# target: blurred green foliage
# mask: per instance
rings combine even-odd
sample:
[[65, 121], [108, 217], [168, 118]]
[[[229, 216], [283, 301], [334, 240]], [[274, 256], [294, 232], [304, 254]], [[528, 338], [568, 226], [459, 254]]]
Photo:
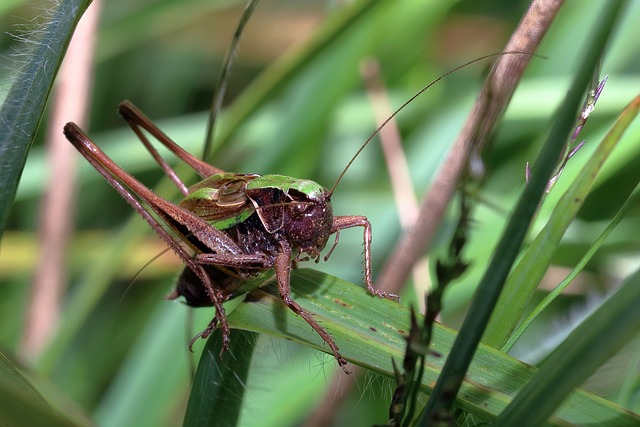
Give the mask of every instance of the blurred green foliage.
[[[194, 312], [195, 325], [188, 322], [188, 308], [162, 299], [170, 290], [180, 266], [166, 256], [144, 265], [164, 248], [141, 220], [130, 220], [131, 210], [90, 166], [80, 161], [74, 232], [68, 254], [69, 279], [59, 331], [51, 338], [52, 346], [35, 364], [35, 370], [58, 388], [101, 425], [171, 426], [181, 423], [189, 390], [191, 357], [184, 344], [209, 321], [211, 311], [204, 309]], [[398, 106], [432, 79], [467, 60], [501, 50], [529, 2], [408, 1], [377, 6], [326, 50], [299, 69], [229, 139], [217, 147], [215, 165], [226, 170], [250, 173], [278, 173], [313, 179], [329, 188], [349, 159], [376, 126], [358, 69], [362, 58], [376, 57], [393, 105]], [[121, 166], [152, 187], [163, 175], [119, 117], [115, 108], [122, 99], [132, 100], [172, 138], [193, 153], [200, 153], [215, 79], [244, 4], [236, 1], [188, 0], [111, 1], [102, 3], [91, 98], [89, 135]], [[538, 52], [549, 58], [533, 60], [488, 150], [483, 154], [487, 173], [473, 221], [473, 230], [464, 256], [472, 262], [469, 270], [445, 295], [442, 323], [457, 327], [515, 200], [524, 185], [525, 163], [534, 160], [557, 105], [563, 98], [575, 69], [577, 53], [604, 0], [587, 4], [573, 0], [567, 2]], [[284, 341], [260, 337], [241, 419], [243, 425], [295, 425], [313, 409], [326, 388], [333, 366], [312, 350]], [[597, 300], [638, 266], [640, 210], [636, 205], [621, 222], [570, 290], [541, 315], [510, 354], [533, 364], [540, 363]], [[48, 177], [43, 144], [47, 137], [43, 130], [30, 154], [2, 242], [0, 257], [0, 347], [17, 354], [27, 310], [30, 282], [38, 248], [36, 231], [39, 206]], [[477, 64], [453, 74], [419, 98], [397, 117], [417, 197], [421, 197], [464, 121], [487, 68]], [[303, 45], [328, 16], [341, 13], [340, 2], [265, 0], [257, 9], [244, 34], [225, 104], [251, 99], [252, 81], [286, 52]], [[558, 248], [539, 292], [539, 299], [575, 265], [640, 180], [639, 125], [632, 126], [605, 165], [583, 207]], [[538, 231], [559, 199], [624, 106], [640, 92], [640, 62], [637, 47], [640, 3], [631, 2], [601, 66], [610, 79], [581, 137], [588, 143], [571, 161], [539, 214]], [[336, 214], [363, 214], [373, 222], [373, 268], [380, 268], [401, 231], [380, 147], [372, 144], [354, 164], [332, 197]], [[638, 338], [634, 339], [586, 383], [583, 387], [638, 412]], [[373, 374], [365, 374], [352, 392], [334, 397], [343, 406], [335, 425], [369, 425], [385, 421], [393, 382]], [[355, 283], [361, 283], [361, 233], [345, 232], [329, 262], [313, 267]], [[16, 1], [0, 6], [0, 28], [11, 33], [13, 26], [40, 13], [27, 2]], [[6, 89], [14, 69], [13, 38], [5, 36], [0, 42], [4, 52], [0, 92]], [[430, 253], [437, 257], [457, 221], [453, 213], [445, 220]], [[219, 130], [234, 119], [234, 110], [224, 112]], [[402, 302], [417, 300], [408, 290]], [[130, 288], [133, 275], [145, 267]]]

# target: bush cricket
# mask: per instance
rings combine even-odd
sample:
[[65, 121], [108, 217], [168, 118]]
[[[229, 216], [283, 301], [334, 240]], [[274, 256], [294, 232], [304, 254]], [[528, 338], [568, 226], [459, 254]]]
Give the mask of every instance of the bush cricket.
[[[333, 193], [313, 181], [277, 175], [244, 174], [225, 172], [202, 161], [182, 149], [157, 127], [129, 101], [123, 101], [118, 110], [157, 162], [185, 197], [177, 205], [161, 198], [117, 165], [74, 123], [68, 123], [64, 128], [65, 136], [106, 180], [149, 224], [186, 265], [170, 298], [184, 297], [189, 307], [214, 306], [216, 313], [206, 330], [195, 336], [205, 338], [218, 326], [223, 334], [223, 350], [228, 350], [230, 333], [222, 303], [231, 297], [241, 284], [260, 273], [270, 269], [274, 269], [279, 292], [285, 304], [308, 323], [329, 346], [340, 366], [347, 374], [346, 363], [332, 337], [304, 310], [290, 296], [290, 272], [292, 265], [301, 260], [318, 260], [331, 235], [338, 235], [341, 230], [361, 226], [364, 231], [364, 269], [365, 285], [371, 294], [379, 297], [398, 299], [395, 295], [384, 293], [374, 288], [371, 269], [371, 226], [365, 215], [334, 216], [330, 200]], [[200, 175], [203, 180], [188, 188], [159, 154], [144, 134], [143, 128]], [[142, 205], [143, 201], [172, 231], [175, 237]]]
[[[402, 105], [372, 133], [347, 164], [330, 190], [312, 181], [274, 174], [264, 175], [226, 172], [206, 163], [182, 149], [128, 100], [119, 104], [119, 112], [165, 173], [182, 193], [183, 199], [175, 205], [157, 195], [113, 162], [78, 126], [71, 122], [64, 127], [65, 136], [101, 175], [148, 223], [186, 265], [169, 300], [182, 297], [191, 307], [214, 306], [216, 313], [206, 329], [195, 336], [189, 348], [197, 338], [206, 338], [217, 328], [221, 329], [223, 344], [221, 354], [229, 348], [230, 332], [222, 304], [237, 293], [242, 284], [269, 270], [274, 270], [280, 296], [287, 307], [300, 316], [316, 331], [330, 348], [340, 367], [347, 373], [346, 362], [331, 335], [290, 297], [290, 270], [301, 260], [318, 260], [331, 235], [335, 234], [335, 242], [323, 260], [327, 260], [336, 244], [341, 230], [356, 227], [363, 227], [365, 286], [371, 295], [398, 300], [398, 296], [380, 291], [373, 286], [371, 259], [372, 226], [364, 215], [333, 216], [331, 197], [337, 185], [353, 162], [375, 135], [406, 106], [444, 77], [468, 65], [496, 55], [529, 53], [516, 51], [487, 55], [470, 61], [445, 73], [424, 87]], [[147, 132], [194, 170], [203, 180], [188, 188], [153, 146], [143, 131]], [[144, 208], [143, 203], [150, 207], [159, 220]], [[170, 229], [172, 234], [164, 228], [162, 222]]]

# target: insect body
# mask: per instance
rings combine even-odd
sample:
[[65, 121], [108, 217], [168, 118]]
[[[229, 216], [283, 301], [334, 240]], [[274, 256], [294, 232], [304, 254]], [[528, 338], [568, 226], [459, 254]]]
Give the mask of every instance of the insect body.
[[[365, 284], [370, 293], [379, 297], [398, 298], [375, 289], [372, 283], [370, 248], [371, 242], [371, 225], [365, 216], [333, 216], [330, 192], [315, 182], [278, 175], [237, 174], [222, 171], [196, 158], [182, 149], [163, 133], [131, 103], [124, 101], [118, 109], [159, 164], [184, 195], [184, 199], [176, 205], [158, 196], [118, 166], [105, 154], [73, 123], [68, 123], [64, 129], [66, 137], [121, 195], [152, 227], [186, 265], [170, 298], [184, 297], [189, 306], [215, 306], [216, 313], [208, 328], [197, 336], [206, 337], [218, 326], [223, 334], [223, 351], [229, 348], [229, 330], [222, 303], [235, 294], [243, 283], [268, 270], [274, 269], [280, 295], [287, 306], [306, 321], [328, 344], [342, 369], [347, 372], [346, 363], [332, 337], [304, 310], [290, 297], [290, 269], [296, 262], [309, 259], [318, 261], [331, 235], [348, 228], [362, 227], [364, 231]], [[204, 179], [188, 189], [149, 142], [142, 130], [146, 130], [195, 170]], [[174, 233], [169, 233], [157, 218], [166, 224]], [[149, 206], [156, 216], [147, 211], [141, 202]]]

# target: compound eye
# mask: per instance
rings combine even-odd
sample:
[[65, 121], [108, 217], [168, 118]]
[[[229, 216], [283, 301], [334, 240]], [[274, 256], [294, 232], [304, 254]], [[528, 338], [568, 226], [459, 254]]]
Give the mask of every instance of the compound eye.
[[310, 202], [307, 196], [303, 193], [293, 190], [292, 190], [286, 195], [290, 201], [290, 206], [289, 211], [292, 216], [297, 217], [305, 215], [309, 213], [313, 210], [314, 203]]

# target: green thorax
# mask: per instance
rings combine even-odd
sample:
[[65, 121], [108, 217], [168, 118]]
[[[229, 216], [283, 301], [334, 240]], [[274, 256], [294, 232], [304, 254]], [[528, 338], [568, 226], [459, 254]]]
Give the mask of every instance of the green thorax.
[[247, 189], [273, 188], [277, 188], [287, 193], [291, 190], [296, 190], [307, 195], [311, 199], [320, 199], [327, 192], [325, 188], [313, 181], [304, 179], [299, 179], [287, 176], [274, 174], [270, 174], [257, 177], [247, 184]]
[[318, 200], [323, 199], [326, 193], [326, 189], [314, 181], [273, 174], [260, 176], [255, 174], [241, 174], [225, 172], [213, 175], [196, 184], [189, 188], [189, 195], [182, 200], [179, 205], [204, 219], [219, 230], [224, 230], [232, 227], [246, 220], [255, 212], [255, 205], [247, 192], [254, 192], [263, 189], [277, 189], [287, 194], [292, 190], [305, 194], [310, 200]]

